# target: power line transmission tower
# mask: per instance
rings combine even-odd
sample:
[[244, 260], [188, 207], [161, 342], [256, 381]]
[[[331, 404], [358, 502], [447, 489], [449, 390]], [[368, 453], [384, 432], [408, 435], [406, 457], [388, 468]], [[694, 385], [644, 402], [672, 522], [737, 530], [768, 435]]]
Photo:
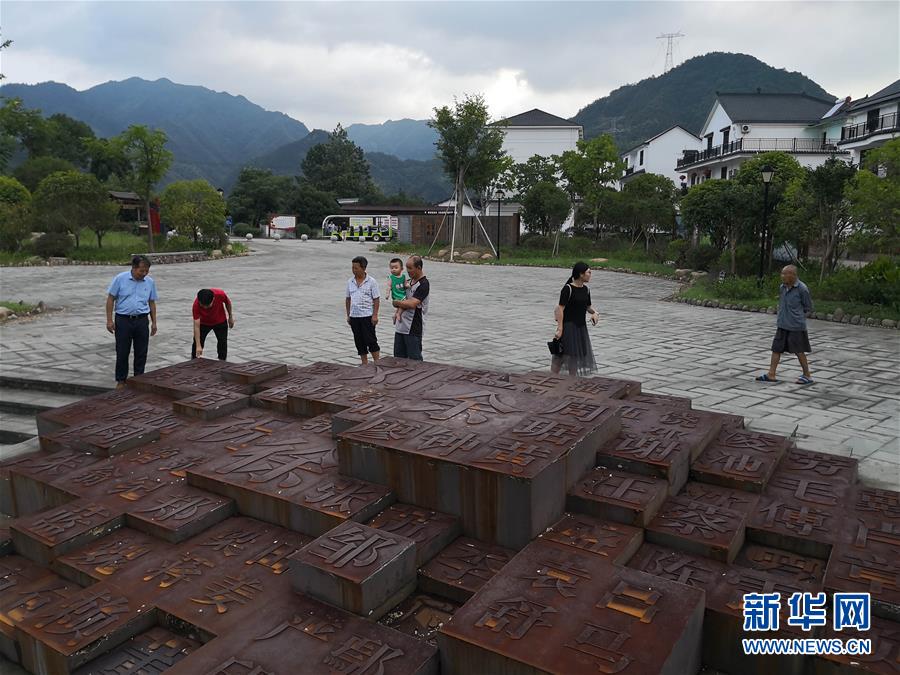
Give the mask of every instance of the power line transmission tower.
[[667, 47], [664, 73], [669, 71], [674, 67], [673, 58], [673, 48], [675, 39], [686, 36], [679, 32], [674, 33], [665, 33], [657, 36], [657, 39], [667, 39]]

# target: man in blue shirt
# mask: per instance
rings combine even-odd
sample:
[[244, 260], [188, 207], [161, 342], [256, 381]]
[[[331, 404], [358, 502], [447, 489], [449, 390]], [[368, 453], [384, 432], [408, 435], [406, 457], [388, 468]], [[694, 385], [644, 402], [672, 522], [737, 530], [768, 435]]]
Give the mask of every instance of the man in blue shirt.
[[108, 288], [106, 304], [107, 331], [115, 335], [116, 347], [116, 358], [115, 377], [118, 389], [124, 387], [128, 375], [130, 351], [134, 345], [134, 376], [144, 373], [149, 343], [149, 337], [157, 333], [156, 312], [157, 289], [154, 280], [149, 276], [150, 260], [145, 256], [133, 256], [131, 270], [116, 275]]
[[783, 352], [796, 354], [803, 372], [802, 376], [796, 381], [797, 384], [808, 385], [813, 383], [806, 354], [811, 352], [806, 323], [806, 316], [812, 309], [812, 303], [808, 287], [798, 279], [797, 268], [793, 265], [787, 265], [781, 272], [782, 283], [779, 290], [780, 295], [777, 316], [777, 330], [772, 345], [772, 352], [769, 371], [755, 379], [762, 382], [776, 382], [776, 370]]

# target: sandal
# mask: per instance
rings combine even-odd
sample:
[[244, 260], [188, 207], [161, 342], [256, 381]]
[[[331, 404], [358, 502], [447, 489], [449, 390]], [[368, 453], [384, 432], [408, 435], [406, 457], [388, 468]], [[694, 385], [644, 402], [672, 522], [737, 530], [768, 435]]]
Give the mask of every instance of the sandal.
[[779, 381], [776, 379], [770, 378], [767, 373], [762, 375], [755, 378], [756, 381], [763, 382], [773, 383]]
[[796, 380], [796, 384], [803, 385], [809, 385], [814, 384], [814, 380], [810, 377], [803, 375]]

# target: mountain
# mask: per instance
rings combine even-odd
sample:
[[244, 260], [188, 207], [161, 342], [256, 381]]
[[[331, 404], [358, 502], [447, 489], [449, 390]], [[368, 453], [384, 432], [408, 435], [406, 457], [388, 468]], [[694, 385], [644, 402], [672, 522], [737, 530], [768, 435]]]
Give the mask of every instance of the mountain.
[[403, 120], [389, 120], [382, 124], [353, 124], [347, 127], [348, 137], [366, 152], [375, 152], [393, 155], [401, 159], [408, 159], [429, 161], [434, 159], [436, 151], [435, 144], [438, 135], [428, 124], [426, 120], [401, 119]]
[[584, 126], [586, 138], [609, 132], [623, 151], [678, 123], [693, 133], [699, 132], [716, 97], [716, 92], [752, 92], [758, 88], [769, 93], [805, 93], [817, 97], [835, 99], [819, 85], [801, 73], [774, 68], [751, 56], [744, 54], [715, 52], [690, 59], [664, 74], [617, 88], [608, 95], [593, 102], [581, 109], [571, 120]]
[[[279, 175], [297, 176], [300, 172], [300, 167], [308, 152], [314, 146], [328, 141], [331, 135], [330, 133], [319, 129], [315, 129], [303, 138], [280, 146], [269, 152], [253, 158], [244, 163], [249, 166], [269, 169]], [[235, 181], [239, 172], [239, 168], [227, 183], [230, 187]]]
[[310, 134], [305, 125], [282, 113], [265, 110], [244, 97], [213, 91], [204, 87], [176, 84], [167, 79], [149, 81], [134, 77], [123, 81], [112, 81], [81, 91], [53, 81], [34, 85], [6, 84], [0, 87], [0, 96], [21, 98], [26, 107], [40, 109], [45, 116], [60, 112], [88, 123], [98, 136], [106, 137], [118, 134], [132, 124], [142, 124], [165, 131], [169, 139], [168, 147], [176, 157], [165, 181], [202, 177], [217, 185], [225, 183], [248, 158], [270, 152], [288, 143], [301, 140]]

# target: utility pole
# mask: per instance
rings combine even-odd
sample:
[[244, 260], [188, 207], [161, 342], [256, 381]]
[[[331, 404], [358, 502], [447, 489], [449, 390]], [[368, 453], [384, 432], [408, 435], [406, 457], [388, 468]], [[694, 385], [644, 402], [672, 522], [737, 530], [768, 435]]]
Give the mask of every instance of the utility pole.
[[673, 56], [673, 48], [675, 39], [684, 37], [684, 34], [678, 32], [674, 33], [664, 33], [657, 36], [657, 39], [667, 39], [667, 45], [666, 60], [665, 62], [664, 73], [668, 72], [674, 67]]

